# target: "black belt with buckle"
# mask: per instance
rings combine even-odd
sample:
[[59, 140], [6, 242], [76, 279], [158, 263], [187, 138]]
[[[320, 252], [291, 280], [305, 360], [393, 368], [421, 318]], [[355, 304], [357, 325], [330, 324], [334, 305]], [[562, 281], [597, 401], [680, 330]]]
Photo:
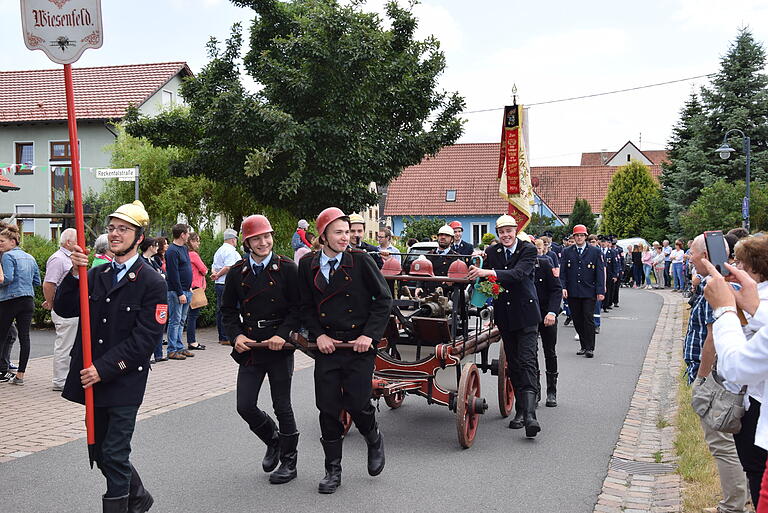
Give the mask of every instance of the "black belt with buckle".
[[261, 329], [271, 327], [278, 326], [283, 323], [284, 319], [270, 319], [268, 320], [259, 320], [255, 323], [257, 328]]

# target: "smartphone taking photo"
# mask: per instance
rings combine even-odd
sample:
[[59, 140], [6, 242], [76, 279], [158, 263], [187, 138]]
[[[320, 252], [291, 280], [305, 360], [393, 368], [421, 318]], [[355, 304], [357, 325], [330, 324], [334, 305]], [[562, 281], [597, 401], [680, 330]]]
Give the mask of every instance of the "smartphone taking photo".
[[726, 276], [730, 274], [729, 271], [724, 264], [728, 262], [729, 250], [722, 231], [719, 230], [715, 231], [704, 231], [706, 251], [707, 249], [708, 259], [715, 267], [721, 275]]

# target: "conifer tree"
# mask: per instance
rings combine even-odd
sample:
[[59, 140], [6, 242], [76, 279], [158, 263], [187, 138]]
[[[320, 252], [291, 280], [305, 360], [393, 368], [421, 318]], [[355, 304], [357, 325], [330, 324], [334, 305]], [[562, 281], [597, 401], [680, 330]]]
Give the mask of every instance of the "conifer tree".
[[573, 227], [576, 225], [581, 224], [585, 225], [589, 233], [595, 233], [595, 216], [589, 203], [586, 199], [581, 198], [577, 198], [574, 204], [572, 213], [569, 219], [569, 226], [568, 224], [569, 233], [572, 233]]

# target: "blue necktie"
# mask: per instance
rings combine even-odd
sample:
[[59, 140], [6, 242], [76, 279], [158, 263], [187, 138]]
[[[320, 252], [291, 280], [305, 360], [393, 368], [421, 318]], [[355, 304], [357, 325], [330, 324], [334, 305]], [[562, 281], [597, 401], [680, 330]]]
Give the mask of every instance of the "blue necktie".
[[579, 247], [577, 247], [577, 249], [579, 256], [581, 256], [583, 251], [583, 248]]
[[124, 264], [120, 264], [113, 261], [112, 264], [113, 271], [112, 284], [113, 286], [117, 284], [118, 282], [118, 275], [121, 271], [125, 269], [126, 265]]
[[264, 268], [264, 264], [263, 263], [261, 264], [254, 264], [252, 267], [253, 271], [255, 276], [258, 277], [261, 272], [262, 272]]
[[333, 276], [335, 272], [335, 267], [338, 263], [336, 259], [332, 259], [328, 261], [329, 271], [328, 273], [329, 277], [328, 281], [330, 282], [330, 281]]
[[509, 260], [511, 259], [513, 254], [511, 249], [506, 249], [506, 256], [507, 260]]

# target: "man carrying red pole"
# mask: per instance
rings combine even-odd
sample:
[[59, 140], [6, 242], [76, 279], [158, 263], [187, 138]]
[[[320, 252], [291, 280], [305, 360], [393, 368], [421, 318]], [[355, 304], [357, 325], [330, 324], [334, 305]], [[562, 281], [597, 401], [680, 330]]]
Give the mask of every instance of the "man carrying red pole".
[[[94, 446], [93, 457], [107, 482], [107, 490], [103, 497], [103, 513], [147, 512], [153, 504], [153, 498], [144, 487], [137, 471], [130, 462], [131, 441], [139, 407], [142, 403], [149, 371], [149, 359], [167, 321], [167, 286], [163, 278], [139, 258], [137, 247], [144, 237], [149, 218], [141, 202], [136, 201], [118, 208], [106, 221], [110, 249], [115, 255], [113, 262], [95, 267], [88, 272], [90, 319], [81, 318], [81, 329], [87, 324], [93, 337], [92, 364], [86, 367], [83, 363], [83, 337], [79, 330], [74, 346], [70, 369], [62, 394], [65, 399], [84, 404], [86, 390], [94, 390]], [[87, 265], [87, 256], [80, 246], [75, 246], [71, 256], [73, 268], [58, 287], [54, 308], [64, 319], [81, 315], [78, 297], [80, 269]]]

